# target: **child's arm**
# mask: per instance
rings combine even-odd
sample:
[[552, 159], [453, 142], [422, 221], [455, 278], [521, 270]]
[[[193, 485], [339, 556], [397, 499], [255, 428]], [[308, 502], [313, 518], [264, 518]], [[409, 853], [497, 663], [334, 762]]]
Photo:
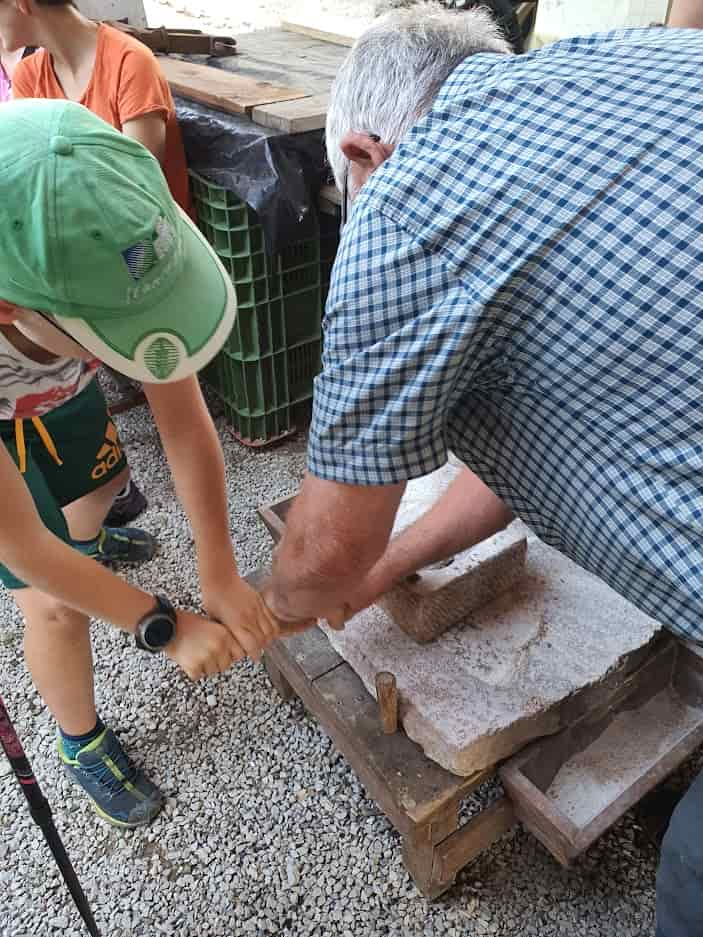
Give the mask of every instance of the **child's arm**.
[[226, 625], [238, 641], [245, 644], [255, 639], [262, 647], [278, 634], [277, 623], [258, 594], [238, 574], [230, 532], [223, 452], [213, 423], [195, 376], [178, 382], [156, 385], [144, 384], [144, 390], [153, 413], [173, 477], [179, 499], [188, 517], [194, 536], [204, 604], [208, 613]]
[[154, 606], [153, 597], [119, 578], [63, 542], [44, 526], [29, 492], [4, 444], [0, 444], [0, 488], [3, 492], [2, 521], [0, 525], [0, 558], [19, 578], [64, 602], [68, 605], [89, 615], [109, 620], [124, 630], [133, 631], [138, 620]]
[[[3, 493], [3, 507], [0, 528], [0, 559], [17, 576], [30, 585], [54, 597], [69, 606], [91, 616], [109, 621], [124, 630], [134, 632], [138, 621], [154, 608], [154, 597], [128, 583], [63, 542], [43, 525], [32, 498], [4, 444], [0, 443], [0, 489]], [[176, 635], [165, 651], [193, 680], [222, 671], [244, 656], [242, 648], [227, 629], [212, 621], [179, 610]]]

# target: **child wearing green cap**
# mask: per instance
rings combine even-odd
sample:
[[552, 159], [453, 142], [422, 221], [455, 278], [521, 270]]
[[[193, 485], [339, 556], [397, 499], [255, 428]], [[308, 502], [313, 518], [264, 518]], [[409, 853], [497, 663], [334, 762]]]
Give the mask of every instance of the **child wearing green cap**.
[[[144, 549], [140, 544], [147, 544], [150, 539], [143, 536], [141, 531], [121, 530], [113, 530], [114, 527], [123, 527], [138, 516], [147, 506], [146, 499], [130, 477], [125, 463], [121, 467], [124, 484], [119, 487], [100, 532], [101, 538], [91, 537], [94, 551], [110, 552], [111, 561], [149, 559], [153, 548]], [[35, 51], [32, 46], [21, 46], [11, 52], [5, 48], [4, 44], [0, 39], [0, 104], [10, 100], [12, 91], [12, 80], [17, 67], [23, 59]], [[9, 327], [4, 330], [3, 340], [4, 351], [12, 351], [7, 347], [23, 341], [16, 336], [16, 331]], [[43, 374], [45, 393], [57, 393], [58, 387], [51, 387], [49, 375]], [[35, 373], [33, 386], [39, 376]]]
[[[35, 98], [72, 99], [84, 105], [117, 129], [137, 139], [150, 149], [161, 162], [175, 200], [187, 211], [191, 210], [186, 163], [172, 97], [154, 56], [142, 43], [104, 24], [99, 25], [83, 16], [69, 0], [1, 0], [0, 5], [0, 35], [8, 49], [39, 47], [39, 51], [25, 61], [16, 64], [13, 80], [14, 98]], [[116, 497], [106, 523], [122, 526], [133, 519], [147, 506], [144, 497], [134, 483], [129, 481]], [[124, 535], [121, 541], [111, 538], [113, 553], [128, 542]]]
[[[207, 242], [172, 198], [158, 162], [141, 144], [112, 129], [84, 108], [67, 101], [19, 101], [0, 106], [0, 306], [0, 326], [12, 325], [28, 342], [24, 352], [0, 360], [0, 484], [5, 500], [0, 527], [0, 571], [25, 616], [25, 656], [34, 682], [60, 727], [59, 754], [70, 776], [83, 787], [104, 819], [123, 827], [151, 821], [162, 805], [161, 793], [129, 759], [114, 734], [101, 723], [95, 709], [88, 615], [99, 617], [135, 634], [136, 652], [166, 653], [194, 679], [224, 670], [247, 654], [256, 657], [279, 628], [260, 597], [238, 575], [230, 537], [222, 451], [195, 375], [218, 351], [232, 328], [236, 307], [233, 286]], [[210, 619], [174, 610], [167, 599], [137, 590], [77, 551], [71, 533], [77, 506], [96, 521], [109, 503], [106, 493], [121, 463], [120, 443], [87, 375], [97, 358], [144, 384], [181, 500], [193, 530], [204, 603]], [[6, 391], [29, 374], [65, 367], [65, 395], [43, 396], [40, 379], [37, 393], [5, 397]], [[18, 439], [14, 414], [39, 406], [41, 413]]]

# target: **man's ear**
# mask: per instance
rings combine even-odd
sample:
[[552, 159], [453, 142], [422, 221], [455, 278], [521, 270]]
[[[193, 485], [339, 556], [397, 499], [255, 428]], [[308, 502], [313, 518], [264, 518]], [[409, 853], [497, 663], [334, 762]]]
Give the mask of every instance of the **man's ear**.
[[375, 139], [368, 134], [357, 132], [349, 132], [341, 140], [340, 147], [346, 158], [351, 162], [357, 163], [361, 169], [367, 172], [371, 172], [378, 168], [393, 152], [394, 146]]

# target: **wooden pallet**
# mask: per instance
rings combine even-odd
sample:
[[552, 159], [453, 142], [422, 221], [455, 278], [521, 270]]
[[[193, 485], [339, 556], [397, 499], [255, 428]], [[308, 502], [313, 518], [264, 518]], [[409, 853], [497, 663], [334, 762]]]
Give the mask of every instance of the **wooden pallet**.
[[420, 748], [401, 731], [391, 735], [384, 734], [376, 703], [352, 668], [338, 655], [320, 628], [313, 629], [276, 642], [265, 653], [265, 665], [272, 683], [284, 700], [299, 697], [346, 758], [372, 798], [377, 802], [402, 837], [404, 862], [421, 893], [429, 898], [435, 898], [450, 888], [460, 870], [510, 829], [516, 821], [512, 805], [505, 797], [489, 806], [463, 826], [459, 827], [459, 809], [462, 800], [495, 773], [494, 769], [481, 771], [469, 777], [458, 777], [444, 770], [425, 756]]
[[[430, 760], [401, 730], [389, 736], [383, 730], [378, 705], [350, 665], [334, 650], [324, 632], [318, 628], [283, 638], [266, 649], [265, 664], [274, 687], [287, 700], [297, 695], [320, 723], [402, 837], [404, 862], [422, 894], [433, 899], [451, 887], [459, 871], [520, 821], [538, 838], [561, 864], [568, 865], [643, 797], [703, 743], [703, 650], [685, 646], [664, 632], [630, 655], [602, 681], [573, 695], [565, 712], [564, 724], [553, 735], [534, 741], [502, 763], [468, 777], [457, 777]], [[575, 823], [551, 801], [547, 791], [561, 768], [582, 750], [591, 748], [617, 718], [642, 709], [640, 738], [648, 727], [660, 727], [636, 758], [636, 770], [624, 776], [622, 790], [612, 790], [593, 816]], [[480, 783], [499, 773], [508, 793], [460, 827], [460, 804]], [[697, 715], [675, 736], [669, 737], [668, 716], [660, 717], [652, 706], [667, 687]], [[258, 509], [261, 517], [276, 542], [283, 536], [294, 496]], [[612, 769], [622, 757], [618, 742], [606, 755]], [[266, 574], [262, 571], [251, 578], [255, 587]], [[658, 708], [666, 709], [666, 699], [661, 699]], [[577, 781], [572, 796], [580, 797]]]

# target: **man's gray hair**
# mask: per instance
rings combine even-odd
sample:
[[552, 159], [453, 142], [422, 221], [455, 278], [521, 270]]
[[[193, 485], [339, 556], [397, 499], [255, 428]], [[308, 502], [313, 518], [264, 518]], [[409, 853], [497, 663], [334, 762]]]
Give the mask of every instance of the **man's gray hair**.
[[488, 12], [481, 7], [459, 13], [448, 11], [436, 3], [420, 3], [405, 9], [394, 9], [380, 17], [356, 42], [334, 81], [326, 126], [327, 153], [337, 184], [340, 188], [348, 162], [340, 150], [341, 139], [350, 131], [378, 134], [384, 143], [397, 144], [419, 118], [428, 112], [442, 84], [457, 65], [469, 55], [481, 52], [510, 53], [511, 49]]

